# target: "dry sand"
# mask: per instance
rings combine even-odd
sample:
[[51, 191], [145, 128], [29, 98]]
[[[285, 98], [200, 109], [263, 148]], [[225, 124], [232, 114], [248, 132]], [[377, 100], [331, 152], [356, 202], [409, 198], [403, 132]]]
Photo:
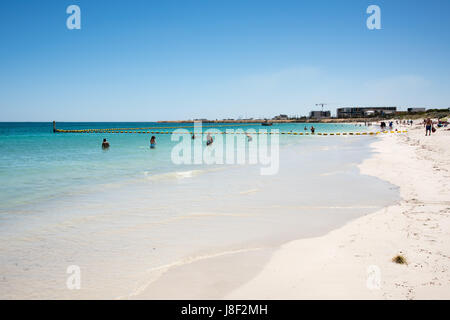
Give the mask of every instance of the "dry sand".
[[[360, 165], [360, 169], [363, 174], [376, 176], [400, 187], [402, 200], [396, 204], [374, 213], [352, 221], [346, 225], [323, 236], [316, 238], [297, 240], [286, 244], [276, 251], [261, 272], [251, 280], [225, 296], [226, 299], [450, 299], [450, 131], [440, 129], [430, 137], [424, 137], [424, 127], [419, 125], [412, 129], [405, 135], [386, 135], [372, 145], [378, 153]], [[399, 253], [407, 258], [407, 264], [395, 264], [391, 259]]]

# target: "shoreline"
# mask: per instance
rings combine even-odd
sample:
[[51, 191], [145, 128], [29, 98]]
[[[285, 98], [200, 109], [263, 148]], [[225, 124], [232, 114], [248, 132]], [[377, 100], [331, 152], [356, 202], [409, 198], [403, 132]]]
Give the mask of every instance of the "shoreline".
[[[260, 273], [251, 280], [223, 298], [228, 299], [450, 299], [450, 235], [448, 231], [450, 227], [450, 203], [448, 199], [450, 163], [448, 161], [449, 151], [444, 149], [450, 137], [450, 131], [439, 130], [431, 137], [424, 137], [423, 128], [419, 124], [405, 136], [384, 136], [371, 145], [377, 153], [359, 165], [362, 174], [374, 176], [399, 186], [402, 200], [398, 203], [387, 207], [374, 213], [353, 220], [321, 237], [297, 240], [284, 244], [276, 251]], [[398, 254], [405, 255], [408, 264], [403, 265], [392, 262], [392, 258]]]
[[[5, 276], [5, 298], [65, 298], [69, 299], [104, 298], [111, 299], [141, 292], [140, 288], [152, 282], [152, 269], [158, 269], [156, 273], [170, 269], [167, 276], [174, 270], [187, 265], [193, 268], [200, 263], [210, 264], [219, 255], [222, 262], [236, 260], [236, 264], [228, 263], [231, 274], [228, 279], [226, 263], [217, 263], [217, 272], [205, 275], [207, 282], [219, 273], [223, 285], [214, 297], [220, 298], [250, 280], [270, 258], [271, 250], [288, 241], [322, 235], [359, 216], [370, 213], [398, 199], [397, 191], [393, 192], [381, 180], [360, 176], [356, 166], [370, 155], [369, 141], [374, 141], [376, 137], [309, 138], [300, 140], [287, 137], [280, 147], [282, 164], [278, 175], [262, 176], [258, 167], [249, 165], [204, 169], [205, 173], [186, 174], [187, 167], [178, 167], [169, 175], [151, 175], [152, 171], [143, 171], [143, 161], [155, 153], [138, 152], [135, 161], [139, 180], [128, 179], [81, 189], [71, 187], [72, 192], [34, 206], [21, 207], [2, 224], [2, 246], [4, 250], [2, 272]], [[69, 260], [83, 269], [83, 290], [70, 291], [57, 284], [65, 282], [67, 264]], [[98, 149], [95, 159], [109, 159], [116, 169], [121, 164], [135, 163], [127, 157], [117, 159], [112, 157], [125, 152], [112, 150], [107, 154]], [[89, 140], [94, 144], [96, 136], [77, 139], [80, 158], [92, 148], [84, 148]], [[126, 144], [130, 153], [145, 147], [137, 136]], [[248, 254], [232, 255], [235, 251], [257, 247], [271, 248]], [[374, 198], [359, 191], [368, 184], [379, 197]], [[164, 158], [170, 148], [159, 148], [160, 158]], [[66, 140], [48, 133], [54, 141], [61, 143]], [[188, 283], [194, 278], [194, 274], [185, 272]], [[48, 288], [42, 288], [42, 277], [47, 278]], [[44, 253], [57, 252], [58, 260]], [[245, 275], [242, 264], [243, 260], [247, 260]], [[347, 181], [345, 188], [338, 188], [343, 181]], [[186, 287], [175, 282], [175, 288]]]
[[[343, 220], [339, 223], [323, 229], [320, 233], [316, 233], [300, 235], [298, 234], [279, 242], [260, 244], [256, 247], [243, 244], [237, 248], [218, 254], [200, 256], [177, 262], [167, 266], [163, 266], [163, 270], [159, 270], [157, 276], [150, 276], [148, 282], [127, 296], [118, 297], [122, 299], [221, 299], [233, 293], [236, 289], [244, 286], [263, 270], [282, 246], [298, 238], [305, 239], [323, 236], [363, 216], [370, 215], [384, 206], [380, 206], [367, 212]], [[368, 148], [369, 155], [364, 157], [355, 166], [356, 172], [359, 165], [373, 155], [373, 148]], [[341, 215], [341, 210], [349, 211], [355, 209], [336, 207], [336, 217]], [[252, 294], [242, 299], [253, 299]], [[392, 199], [393, 203], [399, 202], [399, 195], [396, 200]]]

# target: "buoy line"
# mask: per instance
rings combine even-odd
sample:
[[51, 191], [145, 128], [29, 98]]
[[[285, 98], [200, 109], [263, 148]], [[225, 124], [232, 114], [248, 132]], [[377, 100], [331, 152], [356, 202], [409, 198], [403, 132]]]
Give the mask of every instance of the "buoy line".
[[[195, 134], [193, 132], [185, 132], [163, 131], [146, 131], [142, 129], [129, 129], [125, 130], [117, 129], [92, 129], [72, 130], [56, 129], [56, 133], [101, 133], [124, 134], [124, 133], [131, 134]], [[255, 132], [250, 134], [265, 134], [272, 135], [276, 134], [283, 135], [302, 135], [333, 136], [362, 135], [371, 135], [403, 133], [407, 133], [407, 130], [395, 130], [397, 131], [392, 131], [350, 132], [316, 132], [318, 133], [301, 132]], [[206, 131], [204, 132], [194, 132], [198, 135], [205, 134], [249, 134], [245, 132], [210, 132]]]

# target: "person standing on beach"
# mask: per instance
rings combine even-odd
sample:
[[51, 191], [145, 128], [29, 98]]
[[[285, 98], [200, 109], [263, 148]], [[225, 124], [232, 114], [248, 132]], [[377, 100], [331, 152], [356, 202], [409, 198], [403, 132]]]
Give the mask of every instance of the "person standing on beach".
[[150, 148], [152, 149], [156, 147], [156, 140], [155, 136], [152, 136], [150, 142]]
[[427, 118], [425, 121], [426, 133], [425, 135], [431, 136], [432, 130], [432, 122], [430, 118]]
[[104, 150], [109, 149], [110, 145], [106, 138], [104, 139], [103, 140], [102, 145], [102, 149]]

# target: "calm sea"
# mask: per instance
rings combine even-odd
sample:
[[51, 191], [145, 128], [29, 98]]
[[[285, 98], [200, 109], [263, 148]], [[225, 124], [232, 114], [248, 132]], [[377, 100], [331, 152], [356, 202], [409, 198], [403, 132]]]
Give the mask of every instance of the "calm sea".
[[[279, 168], [277, 175], [260, 175], [261, 164], [199, 165], [176, 165], [170, 156], [177, 141], [171, 141], [171, 135], [157, 135], [157, 148], [149, 149], [150, 134], [78, 133], [52, 133], [52, 123], [0, 123], [0, 298], [113, 298], [131, 295], [151, 279], [153, 270], [224, 252], [276, 245], [291, 239], [321, 234], [351, 219], [376, 210], [399, 198], [396, 189], [386, 182], [359, 174], [357, 164], [371, 155], [370, 144], [377, 137], [365, 136], [302, 136], [280, 135]], [[184, 126], [152, 123], [58, 123], [60, 129], [130, 128]], [[66, 289], [67, 268], [76, 264], [83, 271], [82, 290]], [[367, 131], [367, 128], [346, 124], [314, 124], [317, 132], [344, 132]], [[270, 127], [246, 126], [241, 128], [304, 132], [305, 124], [281, 124]], [[101, 150], [103, 137], [112, 144], [108, 151]], [[218, 125], [219, 130], [234, 129]]]

